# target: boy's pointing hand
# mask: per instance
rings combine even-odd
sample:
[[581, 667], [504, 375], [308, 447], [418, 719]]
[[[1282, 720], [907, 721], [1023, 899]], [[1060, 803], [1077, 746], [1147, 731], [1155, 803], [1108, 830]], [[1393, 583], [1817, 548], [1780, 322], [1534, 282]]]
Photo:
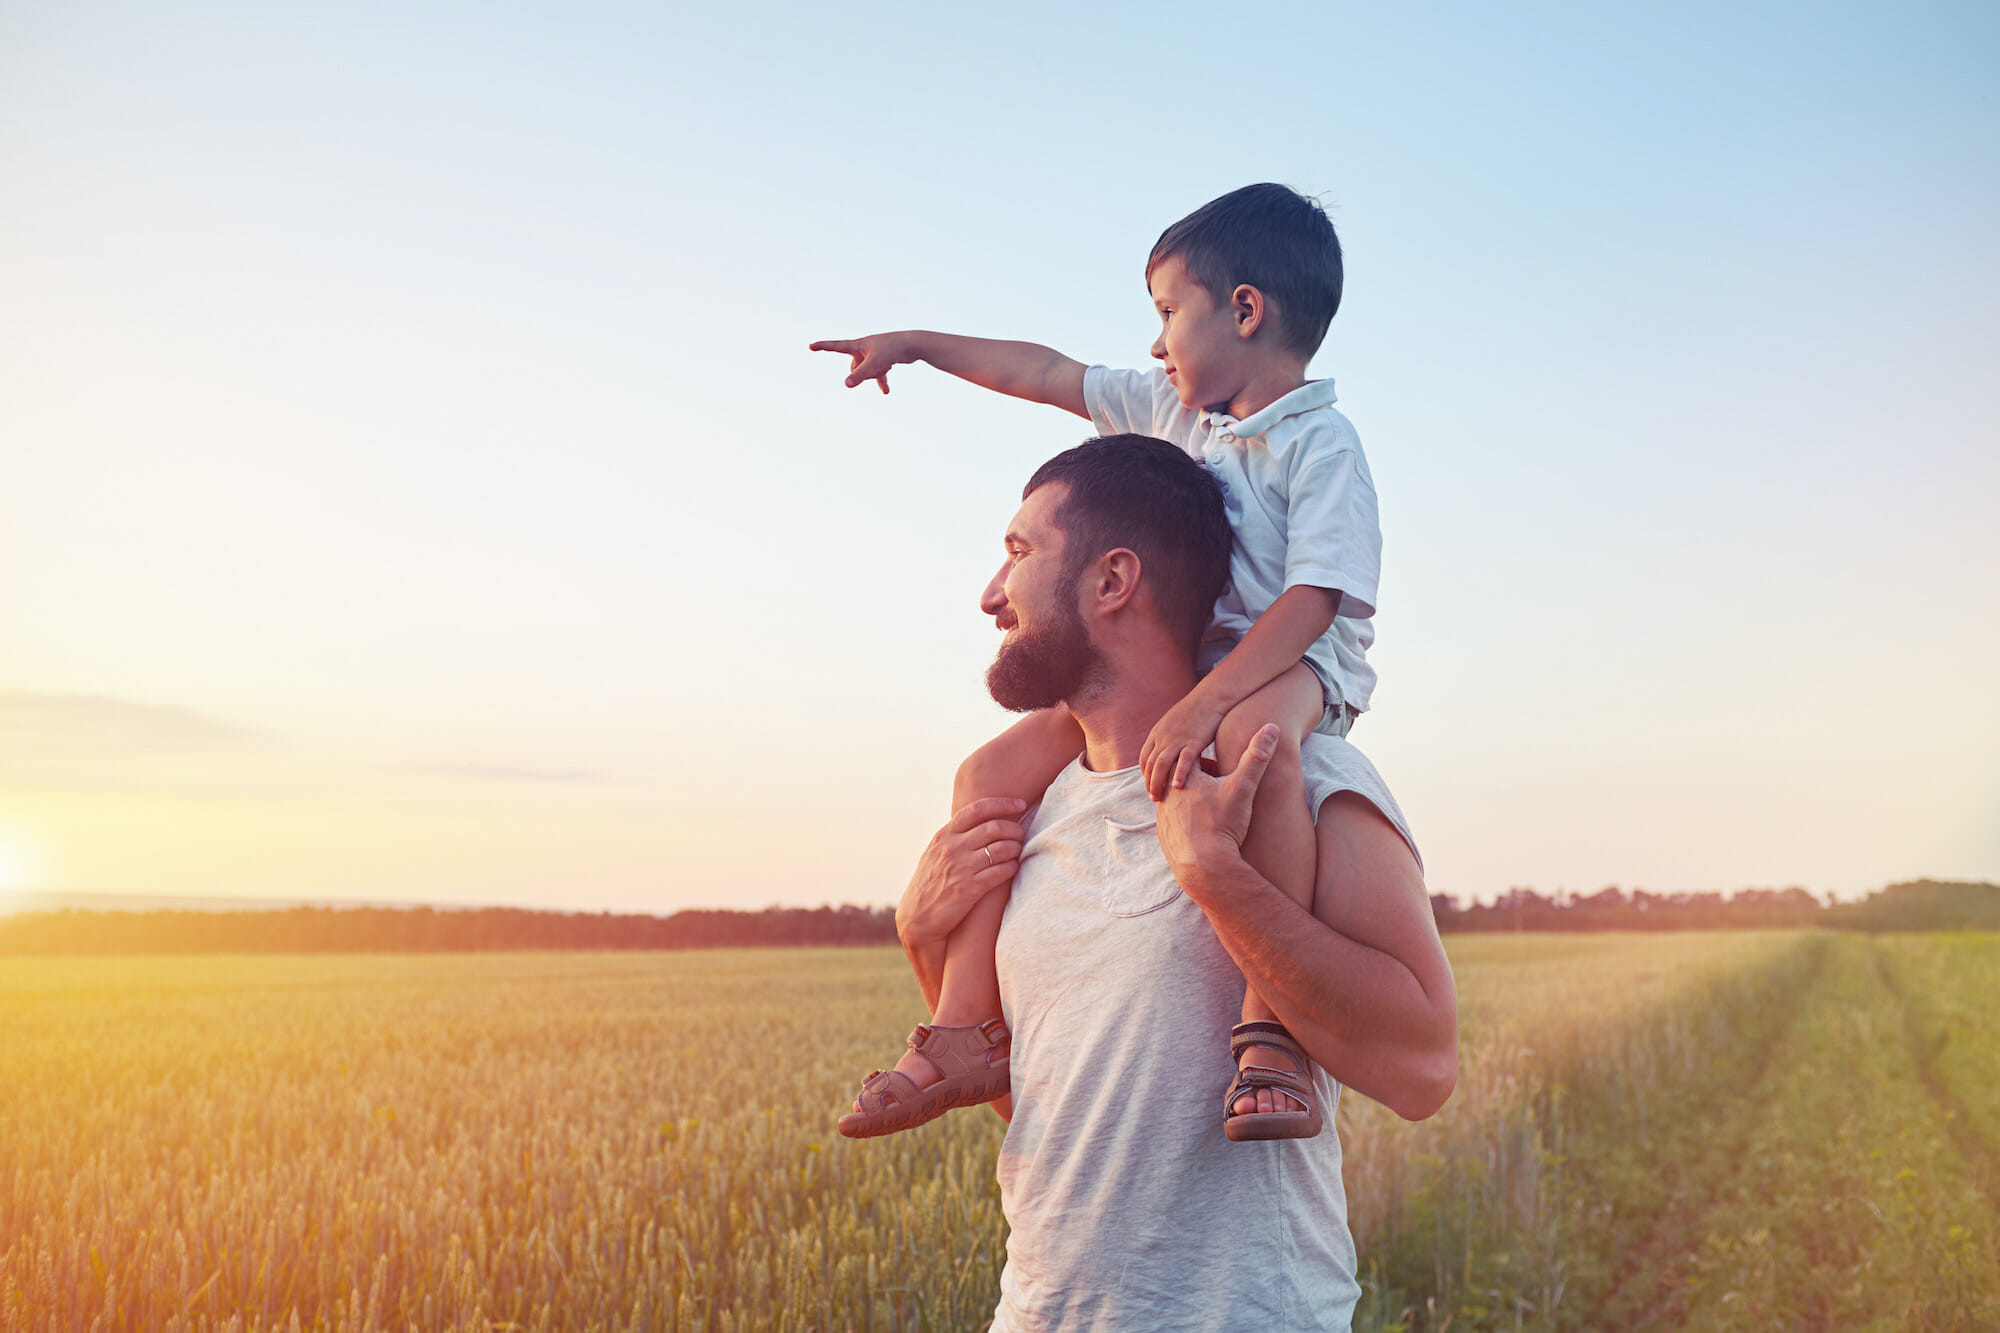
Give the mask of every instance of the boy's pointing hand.
[[824, 340], [811, 343], [808, 350], [832, 352], [849, 355], [851, 359], [850, 372], [845, 381], [845, 387], [852, 388], [872, 379], [878, 382], [883, 393], [889, 393], [888, 372], [892, 367], [919, 359], [906, 334], [889, 333], [873, 335], [857, 340]]

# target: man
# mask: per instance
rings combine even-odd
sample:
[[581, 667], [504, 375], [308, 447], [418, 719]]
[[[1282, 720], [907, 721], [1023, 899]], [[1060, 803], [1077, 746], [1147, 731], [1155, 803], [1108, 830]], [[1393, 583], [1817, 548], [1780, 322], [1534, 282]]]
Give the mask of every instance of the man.
[[[1374, 768], [1344, 740], [1315, 735], [1302, 749], [1309, 801], [1316, 813], [1317, 878], [1310, 912], [1252, 870], [1240, 854], [1256, 789], [1276, 745], [1276, 727], [1257, 733], [1228, 779], [1199, 774], [1155, 806], [1137, 764], [1148, 731], [1196, 682], [1193, 652], [1176, 598], [1210, 579], [1162, 579], [1160, 571], [1227, 567], [1227, 532], [1219, 523], [1161, 524], [1152, 515], [1223, 503], [1213, 477], [1174, 446], [1133, 435], [1091, 441], [1047, 463], [1030, 483], [1007, 537], [1008, 557], [980, 602], [1007, 635], [988, 680], [997, 700], [1016, 709], [1065, 703], [1082, 727], [1087, 747], [1022, 824], [1011, 800], [973, 801], [931, 840], [898, 910], [899, 936], [934, 1011], [946, 936], [989, 886], [1015, 879], [998, 947], [1001, 994], [1012, 1037], [1010, 1099], [996, 1104], [1009, 1123], [997, 1171], [1011, 1236], [993, 1333], [1065, 1330], [1347, 1329], [1357, 1293], [1336, 1136], [1239, 1144], [1223, 1138], [1221, 1097], [1235, 1073], [1226, 1042], [1248, 978], [1317, 1065], [1318, 1097], [1330, 1120], [1339, 1081], [1416, 1120], [1436, 1112], [1456, 1081], [1455, 994], [1407, 827]], [[1174, 505], [1152, 503], [1148, 488], [1180, 487]], [[1261, 1111], [1284, 1093], [1258, 1091]]]

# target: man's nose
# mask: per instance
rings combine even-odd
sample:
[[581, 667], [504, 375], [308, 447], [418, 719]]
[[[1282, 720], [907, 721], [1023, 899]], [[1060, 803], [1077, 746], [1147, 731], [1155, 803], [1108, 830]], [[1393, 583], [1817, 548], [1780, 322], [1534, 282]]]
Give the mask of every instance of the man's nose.
[[982, 593], [980, 600], [980, 608], [985, 614], [997, 616], [1008, 604], [1004, 589], [1004, 565], [1002, 570], [994, 576]]

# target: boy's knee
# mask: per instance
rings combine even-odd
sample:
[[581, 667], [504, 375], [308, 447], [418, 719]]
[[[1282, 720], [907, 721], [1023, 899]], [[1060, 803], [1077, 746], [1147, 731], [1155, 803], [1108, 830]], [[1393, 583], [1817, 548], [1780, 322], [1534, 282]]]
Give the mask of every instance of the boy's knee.
[[954, 774], [953, 789], [953, 811], [961, 808], [970, 801], [998, 793], [999, 769], [991, 754], [994, 744], [990, 741], [962, 760]]
[[[1253, 715], [1251, 710], [1239, 708], [1226, 715], [1218, 730], [1216, 743], [1218, 764], [1226, 771], [1232, 771], [1259, 730], [1273, 719]], [[1278, 741], [1271, 760], [1272, 766], [1299, 767], [1300, 761], [1300, 741], [1280, 723]]]

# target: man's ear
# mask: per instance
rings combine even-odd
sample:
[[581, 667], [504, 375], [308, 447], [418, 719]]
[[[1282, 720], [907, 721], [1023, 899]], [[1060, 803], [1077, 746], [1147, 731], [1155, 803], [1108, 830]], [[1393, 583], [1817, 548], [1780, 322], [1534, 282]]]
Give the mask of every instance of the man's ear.
[[1261, 290], [1248, 284], [1239, 284], [1232, 293], [1230, 301], [1237, 337], [1246, 339], [1252, 336], [1265, 323], [1269, 313], [1267, 301]]
[[1091, 610], [1101, 613], [1123, 610], [1138, 594], [1142, 570], [1139, 557], [1128, 548], [1115, 548], [1100, 558], [1096, 567]]

